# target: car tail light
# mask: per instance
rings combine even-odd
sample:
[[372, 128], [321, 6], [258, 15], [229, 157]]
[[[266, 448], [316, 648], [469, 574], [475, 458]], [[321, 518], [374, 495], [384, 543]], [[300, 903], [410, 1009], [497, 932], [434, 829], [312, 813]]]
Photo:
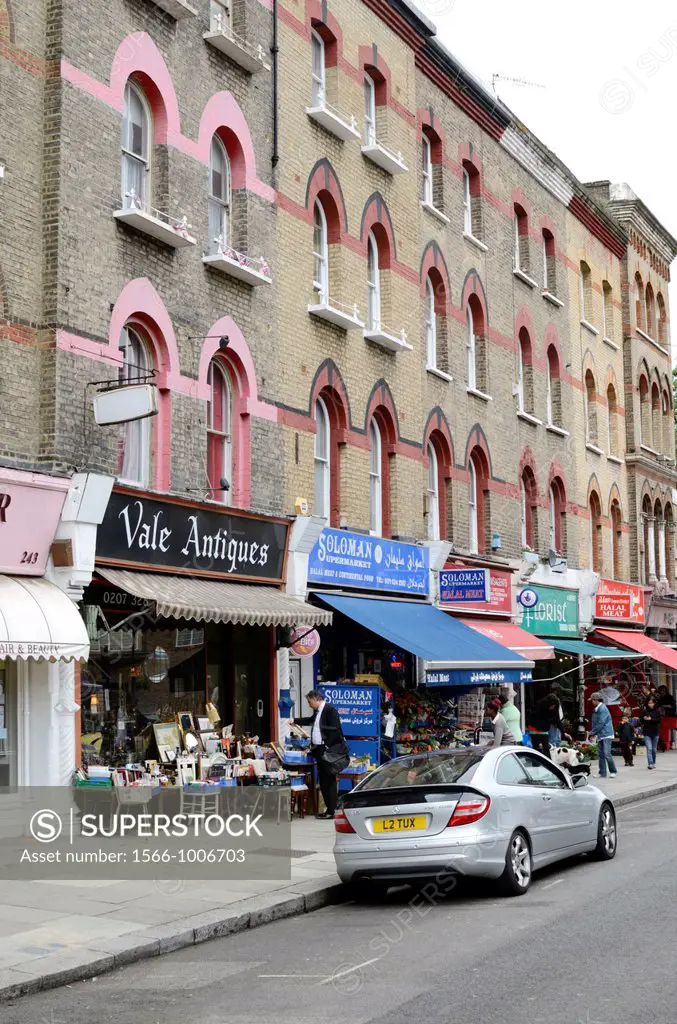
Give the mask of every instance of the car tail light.
[[338, 833], [348, 834], [356, 832], [355, 830], [347, 818], [343, 810], [338, 810], [334, 817], [335, 831]]
[[448, 827], [473, 823], [485, 816], [489, 809], [491, 801], [488, 797], [479, 794], [463, 793], [460, 798], [448, 823]]

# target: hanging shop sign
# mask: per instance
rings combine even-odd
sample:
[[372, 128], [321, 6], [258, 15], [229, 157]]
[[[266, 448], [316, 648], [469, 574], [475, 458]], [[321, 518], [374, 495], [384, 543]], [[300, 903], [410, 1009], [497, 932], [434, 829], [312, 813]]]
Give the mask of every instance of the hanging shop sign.
[[309, 557], [308, 584], [321, 584], [368, 589], [426, 596], [429, 591], [429, 549], [415, 545], [328, 528], [323, 530]]
[[375, 685], [355, 685], [336, 683], [329, 683], [319, 685], [326, 699], [338, 710], [344, 735], [366, 737], [380, 735], [380, 710], [381, 688]]
[[595, 604], [595, 618], [614, 621], [623, 621], [643, 626], [645, 622], [646, 609], [645, 594], [644, 588], [632, 584], [604, 579], [600, 579]]
[[512, 573], [495, 569], [480, 570], [455, 563], [448, 563], [444, 571], [440, 573], [440, 584], [441, 584], [443, 572], [460, 570], [464, 572], [488, 572], [489, 580], [489, 591], [488, 596], [485, 600], [472, 599], [468, 601], [450, 601], [443, 598], [440, 589], [440, 607], [449, 607], [453, 610], [467, 614], [495, 615], [510, 616], [512, 612]]
[[552, 637], [577, 637], [579, 632], [579, 606], [578, 591], [539, 585], [533, 588], [539, 599], [531, 608], [522, 604], [522, 612], [519, 624], [522, 628], [534, 635]]
[[311, 657], [315, 655], [319, 649], [321, 644], [320, 636], [317, 630], [307, 626], [297, 626], [292, 631], [292, 641], [290, 648], [293, 653], [300, 657]]
[[457, 686], [472, 687], [527, 683], [532, 681], [532, 669], [460, 669], [458, 670], [427, 670], [425, 674], [425, 684], [430, 687], [441, 686]]
[[440, 604], [474, 603], [479, 602], [485, 603], [490, 600], [490, 573], [488, 569], [467, 567], [441, 570], [439, 574]]
[[172, 499], [157, 499], [124, 489], [115, 489], [111, 496], [103, 522], [97, 532], [97, 563], [130, 566], [166, 572], [264, 582], [282, 582], [284, 574], [289, 524], [285, 520], [252, 516]]
[[0, 469], [0, 573], [21, 576], [43, 576], [58, 526], [69, 487], [69, 480], [10, 470]]

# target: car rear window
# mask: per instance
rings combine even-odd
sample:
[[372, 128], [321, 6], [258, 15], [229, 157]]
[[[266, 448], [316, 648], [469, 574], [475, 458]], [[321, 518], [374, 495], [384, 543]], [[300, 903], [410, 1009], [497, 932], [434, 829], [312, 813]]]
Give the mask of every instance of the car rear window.
[[366, 778], [359, 788], [360, 792], [418, 785], [439, 785], [469, 782], [482, 758], [482, 754], [465, 750], [413, 755], [390, 762]]

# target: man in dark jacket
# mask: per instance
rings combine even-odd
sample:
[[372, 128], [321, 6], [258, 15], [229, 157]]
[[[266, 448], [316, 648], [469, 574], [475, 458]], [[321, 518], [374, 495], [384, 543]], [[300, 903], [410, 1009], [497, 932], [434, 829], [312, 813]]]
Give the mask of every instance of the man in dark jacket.
[[311, 726], [311, 752], [317, 764], [320, 786], [326, 809], [324, 813], [316, 816], [320, 818], [334, 819], [338, 795], [338, 782], [337, 775], [329, 769], [324, 759], [325, 752], [348, 755], [348, 749], [342, 730], [339, 714], [335, 707], [328, 703], [321, 692], [317, 690], [311, 690], [306, 697], [308, 703], [313, 712], [311, 716], [298, 720], [298, 724]]

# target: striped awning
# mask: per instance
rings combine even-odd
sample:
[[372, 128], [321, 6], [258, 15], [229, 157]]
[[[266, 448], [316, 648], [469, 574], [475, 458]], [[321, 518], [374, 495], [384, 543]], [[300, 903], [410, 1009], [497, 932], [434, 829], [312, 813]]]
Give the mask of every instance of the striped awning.
[[264, 626], [331, 625], [332, 613], [325, 609], [315, 607], [269, 586], [241, 584], [201, 578], [138, 572], [97, 567], [97, 572], [113, 585], [150, 604], [154, 604], [158, 615], [168, 618]]
[[89, 654], [89, 641], [85, 624], [76, 606], [70, 598], [53, 583], [42, 578], [0, 576], [0, 659], [50, 661], [86, 660]]

